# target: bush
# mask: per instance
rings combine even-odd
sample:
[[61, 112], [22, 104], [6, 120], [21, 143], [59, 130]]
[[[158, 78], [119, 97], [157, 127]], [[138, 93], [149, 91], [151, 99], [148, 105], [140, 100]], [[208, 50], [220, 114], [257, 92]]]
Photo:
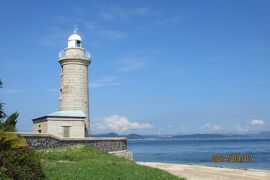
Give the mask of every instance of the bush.
[[8, 179], [8, 178], [4, 172], [4, 170], [1, 166], [0, 169], [0, 179]]
[[20, 148], [26, 147], [27, 145], [25, 138], [24, 138], [18, 134], [13, 132], [1, 132], [0, 130], [0, 151], [9, 149]]
[[0, 151], [0, 179], [7, 177], [16, 180], [16, 179], [29, 180], [35, 180], [44, 179], [44, 174], [43, 174], [39, 160], [36, 156], [35, 151], [27, 147], [23, 147], [21, 148], [11, 149], [5, 150]]

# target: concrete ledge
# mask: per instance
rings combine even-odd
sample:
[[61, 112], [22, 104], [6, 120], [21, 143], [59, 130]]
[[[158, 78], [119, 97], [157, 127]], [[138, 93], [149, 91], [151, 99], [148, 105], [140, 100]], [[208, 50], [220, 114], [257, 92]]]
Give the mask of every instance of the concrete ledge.
[[124, 150], [122, 151], [118, 151], [108, 152], [108, 153], [116, 156], [125, 158], [129, 160], [133, 160], [133, 155], [130, 151]]
[[124, 137], [110, 137], [112, 138], [104, 137], [105, 138], [100, 137], [96, 137], [76, 138], [61, 138], [48, 134], [40, 134], [28, 133], [24, 133], [20, 132], [22, 133], [17, 133], [19, 134], [25, 138], [29, 147], [31, 147], [35, 149], [40, 149], [57, 147], [61, 146], [76, 145], [78, 144], [89, 145], [98, 150], [107, 152], [111, 152], [127, 150], [127, 139]]
[[90, 140], [95, 141], [110, 140], [114, 141], [113, 140], [117, 141], [120, 140], [127, 140], [127, 138], [125, 137], [93, 137], [77, 138], [62, 138], [49, 134], [39, 134], [31, 133], [19, 132], [17, 133], [24, 137], [29, 137], [33, 136], [40, 137], [49, 137], [47, 136], [54, 138], [58, 140], [65, 141], [75, 140], [82, 141], [88, 141]]

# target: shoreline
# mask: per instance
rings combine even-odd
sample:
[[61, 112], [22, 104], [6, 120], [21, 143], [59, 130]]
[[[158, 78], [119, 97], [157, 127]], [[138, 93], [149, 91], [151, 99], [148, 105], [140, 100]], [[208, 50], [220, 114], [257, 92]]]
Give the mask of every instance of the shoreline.
[[[246, 170], [257, 171], [261, 171], [270, 172], [270, 168], [269, 170], [265, 169], [261, 169], [249, 168], [233, 167], [225, 166], [219, 165], [221, 166], [216, 165], [215, 167], [215, 165], [201, 164], [189, 164], [181, 163], [177, 163], [163, 162], [166, 164], [180, 164], [187, 165], [202, 166], [210, 167], [223, 168], [231, 169]], [[160, 163], [158, 162], [152, 162], [155, 163]], [[163, 163], [162, 161], [161, 163]]]
[[270, 179], [270, 170], [252, 169], [247, 169], [235, 168], [220, 166], [201, 165], [191, 164], [182, 164], [170, 163], [148, 162], [135, 162], [138, 164], [151, 167], [156, 168], [167, 171], [168, 172], [179, 177], [184, 177], [188, 180], [190, 179], [193, 180], [208, 180], [206, 179], [213, 180], [217, 179], [220, 180], [228, 180], [232, 179], [243, 180], [263, 180]]

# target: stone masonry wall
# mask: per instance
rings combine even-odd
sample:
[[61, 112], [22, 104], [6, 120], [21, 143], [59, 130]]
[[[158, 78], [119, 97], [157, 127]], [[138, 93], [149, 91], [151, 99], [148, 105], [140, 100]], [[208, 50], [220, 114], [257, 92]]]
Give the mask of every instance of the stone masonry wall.
[[72, 139], [68, 139], [58, 138], [51, 135], [33, 134], [27, 134], [19, 133], [26, 139], [28, 146], [29, 146], [35, 149], [40, 149], [56, 147], [63, 146], [74, 145], [78, 144], [89, 145], [98, 150], [106, 152], [120, 151], [124, 151], [127, 150], [127, 140], [128, 139], [119, 137], [115, 138], [94, 138]]
[[60, 108], [59, 106], [60, 111], [70, 111], [79, 110], [83, 111], [86, 117], [85, 122], [88, 133], [89, 131], [89, 125], [90, 121], [89, 116], [89, 107], [88, 76], [88, 66], [91, 60], [85, 56], [85, 50], [81, 48], [68, 48], [64, 50], [65, 56], [60, 57], [59, 62], [62, 68], [61, 80], [60, 99]]

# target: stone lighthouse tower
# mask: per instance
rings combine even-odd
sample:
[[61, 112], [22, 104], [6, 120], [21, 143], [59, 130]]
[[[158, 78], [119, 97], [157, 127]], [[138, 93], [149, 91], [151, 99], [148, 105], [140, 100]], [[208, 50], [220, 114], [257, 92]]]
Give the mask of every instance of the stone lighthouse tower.
[[90, 135], [89, 128], [90, 130], [89, 123], [90, 123], [89, 116], [89, 105], [88, 82], [88, 66], [91, 62], [90, 54], [83, 48], [82, 42], [81, 38], [75, 29], [68, 39], [67, 47], [59, 53], [59, 62], [61, 66], [61, 80], [59, 106], [59, 111], [48, 114], [44, 116], [33, 119], [33, 132], [40, 134], [50, 134], [62, 138], [84, 138]]
[[83, 111], [85, 118], [85, 135], [88, 136], [90, 132], [89, 131], [90, 127], [89, 126], [90, 121], [89, 112], [89, 107], [88, 74], [88, 66], [91, 62], [91, 58], [89, 53], [83, 48], [82, 40], [80, 36], [77, 32], [77, 29], [75, 28], [73, 33], [68, 39], [68, 44], [66, 48], [59, 53], [59, 62], [61, 66], [62, 71], [61, 76], [61, 81], [59, 105], [59, 110], [63, 112], [74, 112]]

